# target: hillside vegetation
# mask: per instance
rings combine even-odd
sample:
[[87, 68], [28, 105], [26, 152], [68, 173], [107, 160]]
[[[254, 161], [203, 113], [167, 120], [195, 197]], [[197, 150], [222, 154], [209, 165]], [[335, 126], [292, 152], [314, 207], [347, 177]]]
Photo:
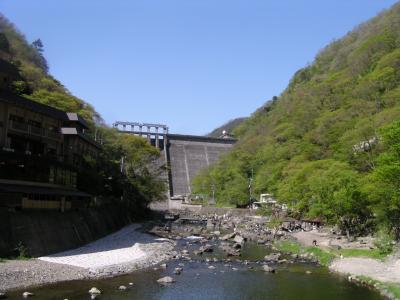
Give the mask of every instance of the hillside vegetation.
[[215, 138], [221, 137], [223, 131], [225, 130], [228, 134], [232, 134], [236, 128], [246, 120], [246, 118], [238, 118], [231, 120], [226, 123], [223, 125], [215, 129], [206, 136], [213, 137], [217, 137]]
[[[78, 113], [88, 121], [90, 129], [87, 133], [101, 143], [102, 147], [99, 158], [95, 161], [88, 156], [78, 179], [78, 189], [88, 192], [97, 197], [97, 203], [106, 203], [113, 202], [132, 208], [132, 212], [142, 212], [149, 202], [163, 197], [166, 185], [160, 180], [158, 175], [163, 170], [148, 169], [149, 163], [157, 159], [160, 151], [148, 144], [146, 140], [136, 136], [119, 134], [116, 130], [107, 127], [93, 106], [71, 94], [66, 88], [49, 73], [49, 67], [44, 55], [45, 48], [40, 39], [28, 43], [24, 35], [17, 30], [13, 24], [0, 14], [0, 63], [2, 67], [0, 73], [6, 73], [10, 79], [8, 84], [1, 87], [6, 92], [20, 95], [30, 99], [65, 111]], [[124, 160], [123, 168], [121, 168], [122, 156]], [[121, 198], [125, 200], [121, 203]]]
[[296, 216], [318, 216], [355, 234], [367, 232], [382, 227], [399, 237], [400, 228], [400, 37], [400, 3], [356, 28], [340, 40], [335, 41], [320, 52], [312, 64], [296, 72], [287, 88], [279, 97], [275, 97], [235, 129], [234, 133], [241, 139], [234, 149], [214, 166], [204, 171], [193, 182], [195, 193], [210, 194], [210, 186], [215, 186], [216, 200], [221, 204], [245, 204], [249, 202], [249, 182], [252, 187], [253, 197], [266, 192], [273, 193], [279, 201], [288, 204]]

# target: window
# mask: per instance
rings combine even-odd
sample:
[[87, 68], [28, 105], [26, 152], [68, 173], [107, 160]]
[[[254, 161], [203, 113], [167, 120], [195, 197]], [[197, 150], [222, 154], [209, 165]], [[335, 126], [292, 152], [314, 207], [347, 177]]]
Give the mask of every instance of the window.
[[49, 181], [50, 183], [54, 183], [55, 179], [55, 170], [54, 166], [50, 166], [49, 173]]
[[16, 115], [10, 114], [9, 116], [9, 120], [12, 121], [21, 122], [19, 123], [24, 123], [24, 118]]

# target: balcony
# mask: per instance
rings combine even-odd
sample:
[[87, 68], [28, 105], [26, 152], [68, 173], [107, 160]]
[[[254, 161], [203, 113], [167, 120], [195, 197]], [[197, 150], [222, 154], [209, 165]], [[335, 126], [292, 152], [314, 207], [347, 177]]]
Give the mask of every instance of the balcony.
[[48, 130], [46, 130], [46, 134], [45, 136], [52, 139], [59, 140], [60, 140], [62, 136], [59, 132]]
[[39, 127], [26, 123], [15, 121], [9, 120], [10, 128], [11, 129], [18, 132], [36, 136], [45, 137], [56, 140], [60, 140], [62, 136], [60, 132]]
[[43, 136], [44, 130], [43, 128], [34, 126], [33, 125], [29, 125], [29, 129], [30, 129], [29, 131], [32, 135]]
[[9, 124], [10, 122], [10, 128], [16, 131], [22, 132], [24, 133], [28, 133], [29, 131], [29, 124], [25, 123], [18, 122], [16, 121], [11, 121], [10, 119]]

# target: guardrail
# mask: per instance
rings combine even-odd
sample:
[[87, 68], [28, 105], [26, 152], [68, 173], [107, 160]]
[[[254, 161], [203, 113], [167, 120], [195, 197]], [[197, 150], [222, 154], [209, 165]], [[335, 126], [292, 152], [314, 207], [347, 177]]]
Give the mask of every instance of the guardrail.
[[10, 119], [9, 124], [10, 122], [10, 128], [13, 130], [24, 133], [32, 135], [46, 137], [57, 140], [61, 139], [61, 133], [32, 125], [27, 123], [24, 123], [16, 121], [11, 121]]

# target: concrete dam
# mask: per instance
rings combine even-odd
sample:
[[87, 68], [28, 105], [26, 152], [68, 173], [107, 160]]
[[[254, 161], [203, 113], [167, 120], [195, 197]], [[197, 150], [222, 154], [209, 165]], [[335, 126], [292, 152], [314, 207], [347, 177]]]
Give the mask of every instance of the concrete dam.
[[168, 172], [167, 176], [169, 185], [169, 197], [186, 196], [191, 194], [191, 180], [198, 174], [200, 170], [215, 163], [219, 157], [230, 150], [237, 140], [226, 136], [220, 138], [216, 138], [204, 136], [169, 134], [167, 125], [155, 124], [145, 124], [133, 122], [115, 122], [113, 126], [123, 133], [133, 134], [146, 137], [152, 145], [162, 150], [162, 159], [167, 167]]

